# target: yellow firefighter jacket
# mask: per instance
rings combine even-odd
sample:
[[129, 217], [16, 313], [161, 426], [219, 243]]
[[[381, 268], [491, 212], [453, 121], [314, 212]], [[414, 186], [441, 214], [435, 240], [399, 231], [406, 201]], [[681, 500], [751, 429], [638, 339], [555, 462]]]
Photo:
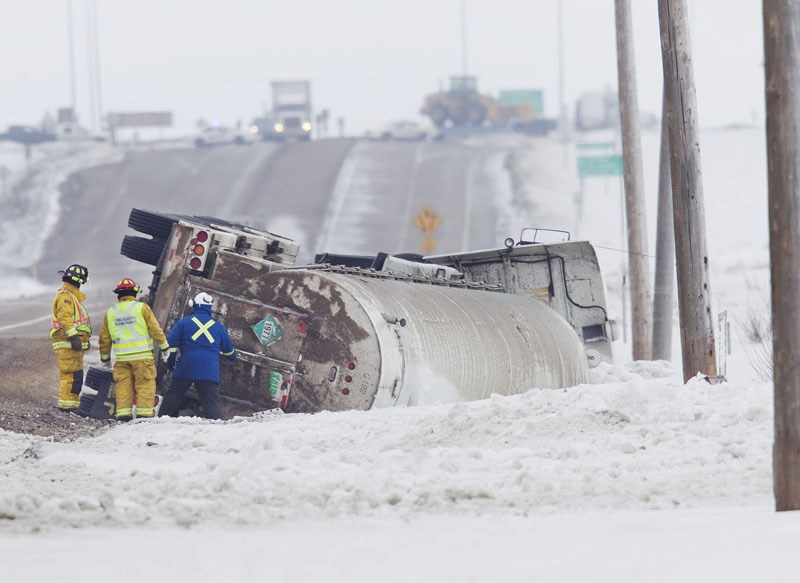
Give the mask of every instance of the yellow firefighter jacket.
[[82, 302], [87, 298], [77, 287], [65, 281], [55, 296], [52, 311], [52, 326], [50, 332], [50, 337], [54, 348], [72, 348], [68, 338], [79, 333], [85, 334], [85, 340], [91, 335], [92, 330], [88, 312]]

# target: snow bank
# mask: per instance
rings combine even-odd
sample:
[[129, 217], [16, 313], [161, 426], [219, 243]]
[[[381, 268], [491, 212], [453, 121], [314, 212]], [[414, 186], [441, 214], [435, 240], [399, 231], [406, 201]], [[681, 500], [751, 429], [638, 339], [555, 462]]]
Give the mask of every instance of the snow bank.
[[558, 512], [692, 508], [707, 506], [767, 506], [771, 504], [771, 392], [767, 386], [711, 385], [699, 379], [683, 385], [677, 375], [662, 377], [663, 364], [637, 363], [626, 368], [609, 368], [597, 374], [620, 380], [564, 390], [532, 390], [522, 395], [454, 405], [306, 415], [265, 414], [218, 423], [196, 419], [160, 419], [116, 426], [101, 435], [60, 444], [35, 437], [4, 433], [0, 447], [0, 513], [2, 528], [25, 531], [54, 527], [145, 526], [265, 526], [281, 519], [303, 520], [392, 517], [407, 519], [443, 514], [451, 516], [520, 516]]

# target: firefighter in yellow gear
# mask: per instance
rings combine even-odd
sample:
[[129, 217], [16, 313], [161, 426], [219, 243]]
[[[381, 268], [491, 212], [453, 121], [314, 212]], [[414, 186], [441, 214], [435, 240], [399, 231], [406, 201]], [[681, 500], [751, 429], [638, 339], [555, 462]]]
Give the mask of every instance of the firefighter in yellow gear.
[[63, 284], [56, 293], [52, 309], [52, 325], [49, 336], [56, 355], [59, 369], [59, 378], [58, 409], [62, 411], [76, 411], [80, 405], [80, 393], [83, 382], [83, 364], [84, 352], [89, 349], [89, 340], [92, 330], [88, 312], [82, 302], [87, 298], [80, 290], [80, 286], [88, 281], [88, 269], [81, 265], [73, 264], [58, 273], [62, 276]]
[[100, 354], [101, 362], [110, 367], [112, 347], [115, 355], [113, 374], [116, 396], [116, 417], [118, 421], [130, 421], [133, 417], [134, 398], [136, 405], [136, 417], [153, 417], [156, 388], [156, 370], [154, 362], [154, 341], [161, 352], [162, 358], [165, 362], [169, 355], [169, 345], [165, 335], [150, 307], [146, 304], [136, 300], [136, 296], [141, 290], [134, 280], [124, 277], [113, 291], [118, 296], [118, 303], [107, 311], [100, 332]]

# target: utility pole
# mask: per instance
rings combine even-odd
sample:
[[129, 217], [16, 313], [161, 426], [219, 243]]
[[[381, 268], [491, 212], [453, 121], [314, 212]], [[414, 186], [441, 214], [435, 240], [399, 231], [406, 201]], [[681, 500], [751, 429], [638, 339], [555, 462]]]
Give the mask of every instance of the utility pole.
[[[557, 9], [558, 50], [558, 87], [559, 109], [559, 128], [562, 140], [565, 144], [568, 138], [567, 117], [564, 90], [564, 32], [563, 19], [562, 0], [558, 0]], [[567, 163], [566, 154], [567, 150], [565, 146], [565, 168]]]
[[683, 370], [685, 383], [699, 372], [713, 377], [717, 375], [716, 348], [714, 333], [714, 316], [711, 305], [711, 290], [709, 280], [709, 262], [706, 239], [695, 87], [689, 34], [686, 19], [686, 0], [658, 0], [664, 81], [664, 89], [667, 99], [670, 161], [672, 181], [673, 211], [675, 237]]
[[468, 54], [467, 29], [466, 0], [461, 0], [461, 33], [462, 55], [462, 76], [468, 76]]
[[774, 492], [777, 511], [800, 510], [800, 375], [800, 351], [796, 345], [800, 327], [800, 280], [797, 275], [800, 262], [800, 181], [797, 176], [800, 163], [800, 63], [797, 56], [800, 49], [800, 7], [795, 0], [763, 0], [763, 18], [765, 51], [768, 179], [768, 201], [769, 209], [774, 389], [774, 441], [773, 458]]
[[672, 316], [675, 274], [675, 252], [669, 148], [666, 95], [662, 94], [661, 138], [660, 143], [658, 201], [656, 248], [656, 260], [654, 294], [653, 329], [653, 359], [658, 360], [671, 360], [672, 328]]
[[648, 360], [652, 358], [652, 306], [647, 246], [646, 214], [644, 198], [644, 186], [635, 60], [632, 29], [630, 0], [615, 0], [619, 106], [623, 154], [623, 167], [628, 248], [628, 262], [630, 285], [633, 360]]
[[67, 0], [67, 15], [68, 37], [69, 70], [70, 80], [70, 105], [72, 112], [73, 122], [76, 115], [76, 92], [75, 69], [74, 38], [72, 0]]

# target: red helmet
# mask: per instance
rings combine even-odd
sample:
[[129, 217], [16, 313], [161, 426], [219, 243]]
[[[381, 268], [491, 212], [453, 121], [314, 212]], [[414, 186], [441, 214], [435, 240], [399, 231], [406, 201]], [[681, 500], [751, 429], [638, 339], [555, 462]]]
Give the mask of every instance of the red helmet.
[[117, 285], [113, 292], [118, 294], [125, 292], [132, 292], [134, 295], [139, 293], [141, 290], [138, 285], [135, 281], [129, 278], [123, 278]]

